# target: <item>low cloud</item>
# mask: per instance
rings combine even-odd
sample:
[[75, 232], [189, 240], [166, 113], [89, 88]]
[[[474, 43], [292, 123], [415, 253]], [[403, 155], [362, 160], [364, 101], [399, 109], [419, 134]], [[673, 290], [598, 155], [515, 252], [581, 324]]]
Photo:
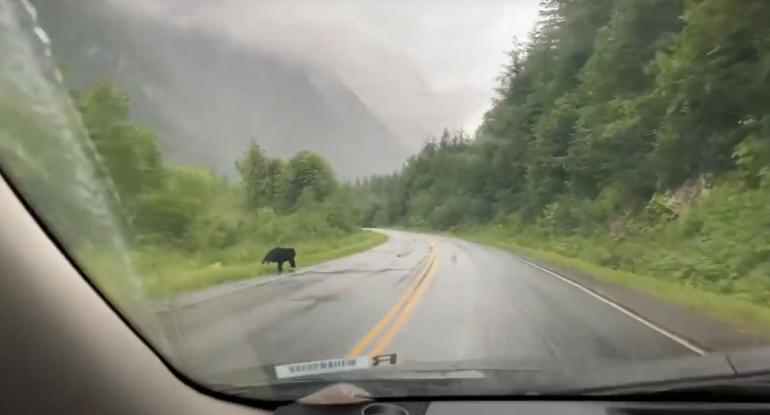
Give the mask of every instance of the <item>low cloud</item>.
[[205, 0], [133, 0], [129, 2], [113, 0], [116, 4], [170, 23], [226, 35], [240, 44], [257, 47], [320, 68], [344, 81], [412, 148], [419, 146], [427, 134], [435, 133], [445, 126], [475, 128], [489, 103], [501, 65], [506, 62], [504, 52], [510, 48], [514, 37], [525, 39], [537, 20], [538, 0], [420, 1], [398, 0], [305, 0], [283, 1], [223, 0], [214, 2]]

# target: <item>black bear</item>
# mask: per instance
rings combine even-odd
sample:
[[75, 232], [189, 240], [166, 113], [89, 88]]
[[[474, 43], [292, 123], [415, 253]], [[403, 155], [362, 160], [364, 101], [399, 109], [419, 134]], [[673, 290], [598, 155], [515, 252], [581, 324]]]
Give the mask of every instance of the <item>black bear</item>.
[[269, 262], [277, 263], [278, 265], [277, 269], [280, 274], [283, 270], [283, 263], [288, 261], [293, 270], [295, 267], [295, 259], [296, 253], [293, 248], [287, 248], [277, 247], [272, 249], [267, 253], [262, 261], [262, 264], [271, 263]]

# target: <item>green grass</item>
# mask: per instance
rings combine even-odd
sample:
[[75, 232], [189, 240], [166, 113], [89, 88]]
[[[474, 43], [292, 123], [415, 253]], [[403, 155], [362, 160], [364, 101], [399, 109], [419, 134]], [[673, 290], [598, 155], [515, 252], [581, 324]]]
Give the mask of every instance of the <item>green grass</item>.
[[[166, 296], [185, 291], [192, 291], [223, 283], [276, 273], [276, 264], [259, 264], [266, 251], [274, 247], [263, 243], [253, 242], [245, 242], [228, 249], [204, 255], [189, 254], [184, 251], [158, 247], [146, 248], [132, 252], [132, 259], [141, 280], [145, 293], [150, 296]], [[359, 231], [332, 237], [299, 241], [285, 245], [294, 247], [297, 252], [297, 267], [305, 267], [360, 252], [381, 244], [387, 240], [387, 236], [381, 233], [370, 231]], [[93, 253], [87, 253], [79, 256], [86, 262], [90, 275], [106, 280], [99, 283], [109, 285], [109, 276], [115, 264], [109, 258]]]
[[471, 231], [453, 232], [454, 236], [505, 249], [526, 256], [560, 266], [589, 274], [601, 280], [623, 285], [649, 293], [657, 297], [698, 309], [718, 319], [729, 322], [741, 328], [764, 335], [770, 335], [770, 309], [735, 296], [707, 291], [692, 287], [677, 282], [605, 267], [579, 258], [568, 257], [552, 252], [521, 245], [509, 237], [481, 228]]

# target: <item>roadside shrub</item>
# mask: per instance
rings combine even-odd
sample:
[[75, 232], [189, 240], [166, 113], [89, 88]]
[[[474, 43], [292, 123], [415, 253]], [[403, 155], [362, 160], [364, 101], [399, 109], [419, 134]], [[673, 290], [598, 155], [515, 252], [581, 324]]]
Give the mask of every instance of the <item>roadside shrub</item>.
[[194, 222], [191, 228], [191, 239], [194, 245], [198, 249], [222, 249], [236, 244], [242, 235], [244, 222], [235, 216], [221, 213], [212, 212], [201, 216]]
[[190, 199], [180, 198], [174, 194], [165, 192], [156, 192], [142, 195], [137, 200], [135, 210], [136, 214], [131, 224], [139, 240], [149, 240], [159, 243], [166, 243], [176, 245], [184, 245], [192, 224], [202, 207], [199, 201]]
[[456, 195], [452, 195], [442, 204], [434, 209], [430, 216], [430, 222], [436, 227], [440, 229], [449, 229], [461, 225], [469, 207], [466, 198]]

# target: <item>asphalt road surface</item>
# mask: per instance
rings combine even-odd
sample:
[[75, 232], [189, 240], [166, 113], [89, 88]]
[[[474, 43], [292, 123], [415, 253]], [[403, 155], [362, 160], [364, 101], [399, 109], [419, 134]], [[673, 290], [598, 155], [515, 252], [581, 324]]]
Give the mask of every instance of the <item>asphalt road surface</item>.
[[[453, 238], [396, 231], [383, 231], [389, 235], [388, 242], [366, 252], [279, 276], [255, 279], [182, 296], [176, 300], [175, 312], [165, 314], [174, 340], [178, 346], [176, 358], [186, 370], [196, 373], [221, 373], [248, 367], [343, 357], [396, 353], [400, 361], [428, 362], [491, 359], [584, 362], [594, 360], [638, 361], [692, 355], [692, 350], [607, 303], [564, 281], [504, 251]], [[298, 265], [302, 264], [302, 254], [298, 252]]]

